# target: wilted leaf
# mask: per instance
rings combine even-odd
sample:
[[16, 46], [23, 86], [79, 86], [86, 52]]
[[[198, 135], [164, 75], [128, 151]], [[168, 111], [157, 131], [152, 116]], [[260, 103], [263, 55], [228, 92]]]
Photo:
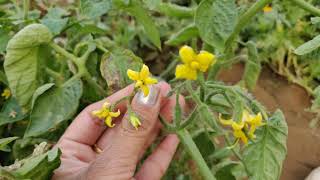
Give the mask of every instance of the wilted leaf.
[[106, 13], [110, 10], [112, 5], [112, 1], [110, 0], [81, 0], [80, 3], [80, 10], [83, 15], [86, 16], [90, 18], [95, 18], [100, 16]]
[[250, 144], [245, 148], [243, 156], [245, 162], [251, 175], [250, 179], [255, 180], [277, 180], [280, 178], [283, 162], [286, 156], [287, 150], [286, 144], [288, 133], [288, 129], [283, 113], [278, 109], [274, 114], [269, 120], [267, 124], [257, 131], [257, 139], [254, 143]]
[[247, 88], [250, 90], [254, 90], [255, 87], [259, 77], [261, 70], [261, 66], [257, 50], [254, 43], [250, 42], [247, 43], [248, 53], [248, 58], [245, 65], [245, 69], [242, 80], [243, 79], [245, 83]]
[[122, 49], [118, 49], [113, 51], [113, 53], [109, 54], [105, 54], [102, 58], [102, 60], [100, 66], [101, 75], [107, 82], [110, 93], [114, 92], [124, 87], [129, 84], [129, 80], [127, 76], [127, 69], [139, 70], [142, 66], [142, 62], [125, 55], [124, 51], [127, 51]]
[[25, 133], [25, 137], [34, 137], [39, 136], [48, 131], [52, 130], [56, 127], [62, 122], [69, 119], [73, 116], [77, 109], [79, 104], [79, 100], [82, 95], [82, 82], [77, 79], [73, 81], [60, 87], [52, 87], [46, 91], [42, 94], [38, 96], [33, 105], [32, 110], [30, 117], [30, 122], [28, 127]]
[[295, 49], [294, 53], [298, 55], [304, 55], [311, 52], [316, 49], [320, 47], [320, 35], [317, 36], [311, 40], [298, 47], [299, 48]]
[[189, 40], [193, 38], [198, 36], [198, 31], [197, 27], [193, 24], [189, 24], [191, 25], [187, 26], [171, 36], [167, 42], [166, 40], [166, 44], [171, 45], [181, 45], [179, 44], [184, 43]]
[[7, 48], [7, 53], [5, 57], [4, 67], [13, 96], [15, 96], [20, 104], [24, 107], [28, 107], [32, 96], [38, 85], [38, 77], [39, 61], [41, 61], [39, 56], [40, 52], [39, 51], [40, 45], [45, 44], [50, 42], [52, 36], [49, 30], [46, 26], [39, 24], [33, 24], [27, 26], [15, 35], [9, 42]]
[[[12, 175], [17, 179], [28, 179], [37, 180], [50, 179], [53, 174], [53, 170], [54, 170], [60, 166], [60, 159], [61, 153], [60, 149], [56, 148], [55, 148], [45, 153], [35, 154], [34, 154], [30, 157], [22, 160], [20, 161], [21, 165], [18, 168], [11, 171], [7, 170]], [[9, 169], [11, 168], [6, 168]]]
[[196, 25], [199, 31], [199, 34], [202, 40], [214, 47], [216, 47], [221, 53], [224, 49], [225, 43], [228, 38], [232, 32], [236, 24], [238, 16], [238, 11], [234, 0], [205, 0], [201, 2], [196, 11], [195, 20]]
[[56, 7], [54, 8], [50, 8], [47, 13], [40, 22], [45, 25], [49, 28], [53, 35], [57, 35], [60, 34], [60, 33], [67, 24], [68, 22], [68, 18], [64, 18], [63, 16], [67, 15], [67, 11], [63, 9]]

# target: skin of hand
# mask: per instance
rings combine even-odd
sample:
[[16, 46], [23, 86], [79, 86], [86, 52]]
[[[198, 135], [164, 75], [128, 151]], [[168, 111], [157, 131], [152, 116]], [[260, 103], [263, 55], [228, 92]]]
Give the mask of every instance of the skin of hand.
[[[172, 134], [167, 135], [164, 139], [152, 153], [143, 163], [136, 173], [136, 168], [145, 151], [152, 143], [158, 135], [161, 128], [161, 124], [158, 119], [159, 113], [170, 122], [173, 116], [172, 112], [176, 103], [174, 97], [166, 98], [166, 95], [171, 88], [166, 82], [161, 82], [152, 87], [148, 97], [143, 97], [140, 92], [134, 96], [131, 106], [133, 110], [140, 118], [142, 124], [137, 131], [129, 122], [127, 114], [125, 114], [126, 110], [126, 102], [120, 103], [117, 107], [121, 112], [121, 116], [114, 119], [115, 127], [111, 128], [107, 128], [103, 125], [103, 121], [96, 118], [92, 117], [91, 112], [100, 108], [104, 102], [108, 101], [111, 105], [123, 97], [130, 95], [133, 90], [133, 85], [129, 86], [123, 89], [103, 100], [88, 106], [81, 112], [71, 124], [55, 146], [60, 148], [62, 152], [60, 167], [55, 171], [52, 179], [57, 180], [71, 180], [75, 179], [80, 180], [84, 179], [105, 180], [160, 180], [167, 169], [179, 143], [179, 139], [176, 135]], [[182, 96], [179, 101], [183, 109], [187, 109]], [[95, 144], [102, 152], [98, 153], [92, 149]]]

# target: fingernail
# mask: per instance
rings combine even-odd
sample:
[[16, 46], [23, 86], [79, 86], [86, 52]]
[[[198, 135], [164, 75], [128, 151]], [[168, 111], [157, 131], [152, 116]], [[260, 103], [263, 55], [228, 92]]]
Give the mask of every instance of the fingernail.
[[137, 95], [137, 100], [140, 104], [149, 105], [154, 105], [156, 102], [158, 98], [159, 94], [159, 88], [158, 88], [153, 85], [151, 87], [150, 85], [150, 90], [148, 96], [145, 97], [142, 91], [139, 91]]

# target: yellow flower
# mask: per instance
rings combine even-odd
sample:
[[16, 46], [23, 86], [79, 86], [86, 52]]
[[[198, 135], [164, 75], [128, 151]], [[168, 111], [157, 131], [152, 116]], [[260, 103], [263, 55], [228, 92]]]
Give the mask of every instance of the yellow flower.
[[250, 138], [254, 139], [256, 136], [254, 134], [257, 127], [262, 126], [266, 123], [263, 123], [262, 121], [262, 117], [261, 113], [259, 113], [256, 115], [252, 115], [250, 114], [246, 111], [243, 113], [246, 114], [246, 123], [251, 126], [250, 127], [248, 134]]
[[[242, 118], [240, 122], [236, 122], [231, 119], [230, 120], [226, 120], [221, 118], [221, 115], [219, 115], [219, 120], [221, 124], [231, 126], [233, 130], [233, 134], [236, 139], [241, 139], [244, 144], [247, 144], [248, 142], [248, 136], [250, 139], [254, 139], [255, 137], [254, 133], [255, 133], [256, 128], [265, 124], [265, 123], [262, 122], [262, 117], [261, 113], [259, 113], [256, 115], [252, 115], [246, 110], [244, 110], [242, 114]], [[249, 130], [247, 134], [245, 133], [248, 127], [249, 129]]]
[[151, 75], [149, 71], [149, 70], [148, 66], [144, 65], [143, 65], [140, 71], [141, 72], [137, 72], [130, 69], [127, 70], [127, 74], [130, 79], [134, 81], [136, 81], [135, 86], [136, 88], [140, 88], [144, 94], [145, 97], [148, 96], [149, 92], [149, 85], [156, 84], [158, 81], [155, 79], [150, 77]]
[[130, 113], [130, 118], [129, 119], [132, 126], [137, 130], [138, 130], [138, 127], [141, 126], [141, 123], [139, 119], [136, 115], [132, 113], [131, 115]]
[[263, 10], [264, 13], [267, 13], [272, 11], [272, 7], [269, 5], [268, 5], [264, 7]]
[[116, 112], [112, 112], [110, 109], [110, 104], [107, 102], [106, 102], [102, 105], [101, 109], [93, 111], [92, 110], [92, 115], [100, 119], [104, 119], [105, 120], [105, 124], [109, 127], [113, 127], [116, 125], [112, 123], [112, 118], [117, 117], [120, 115], [120, 110], [119, 110]]
[[177, 79], [183, 79], [196, 80], [198, 71], [205, 72], [208, 70], [209, 66], [210, 66], [215, 63], [215, 56], [212, 54], [206, 51], [202, 51], [201, 50], [199, 54], [196, 54], [192, 48], [186, 45], [181, 48], [180, 47], [179, 53], [181, 60], [184, 63], [177, 66], [176, 69], [175, 75]]
[[239, 140], [239, 139], [245, 144], [249, 143], [248, 142], [248, 138], [244, 132], [245, 122], [244, 123], [243, 118], [241, 122], [236, 122], [231, 119], [228, 120], [222, 119], [221, 115], [219, 115], [219, 120], [221, 124], [231, 126], [233, 130], [233, 134], [236, 139]]
[[7, 99], [11, 96], [11, 92], [10, 89], [6, 88], [2, 93], [1, 96], [5, 98], [6, 99]]

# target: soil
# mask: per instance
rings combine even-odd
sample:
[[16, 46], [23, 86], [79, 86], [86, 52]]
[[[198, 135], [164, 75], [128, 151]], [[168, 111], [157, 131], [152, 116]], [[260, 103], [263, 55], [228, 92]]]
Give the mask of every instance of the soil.
[[[320, 135], [319, 128], [310, 129], [309, 124], [310, 120], [313, 118], [313, 114], [306, 111], [310, 106], [312, 100], [305, 90], [297, 85], [289, 83], [286, 79], [275, 74], [269, 69], [264, 67], [257, 85], [253, 93], [258, 100], [270, 111], [272, 112], [279, 108], [284, 112], [289, 128], [288, 143], [287, 141], [288, 153], [283, 168], [281, 180], [303, 180], [312, 170], [320, 165]], [[243, 72], [243, 65], [239, 64], [234, 66], [227, 70], [226, 70], [219, 74], [219, 79], [225, 82], [232, 84], [239, 81]]]

